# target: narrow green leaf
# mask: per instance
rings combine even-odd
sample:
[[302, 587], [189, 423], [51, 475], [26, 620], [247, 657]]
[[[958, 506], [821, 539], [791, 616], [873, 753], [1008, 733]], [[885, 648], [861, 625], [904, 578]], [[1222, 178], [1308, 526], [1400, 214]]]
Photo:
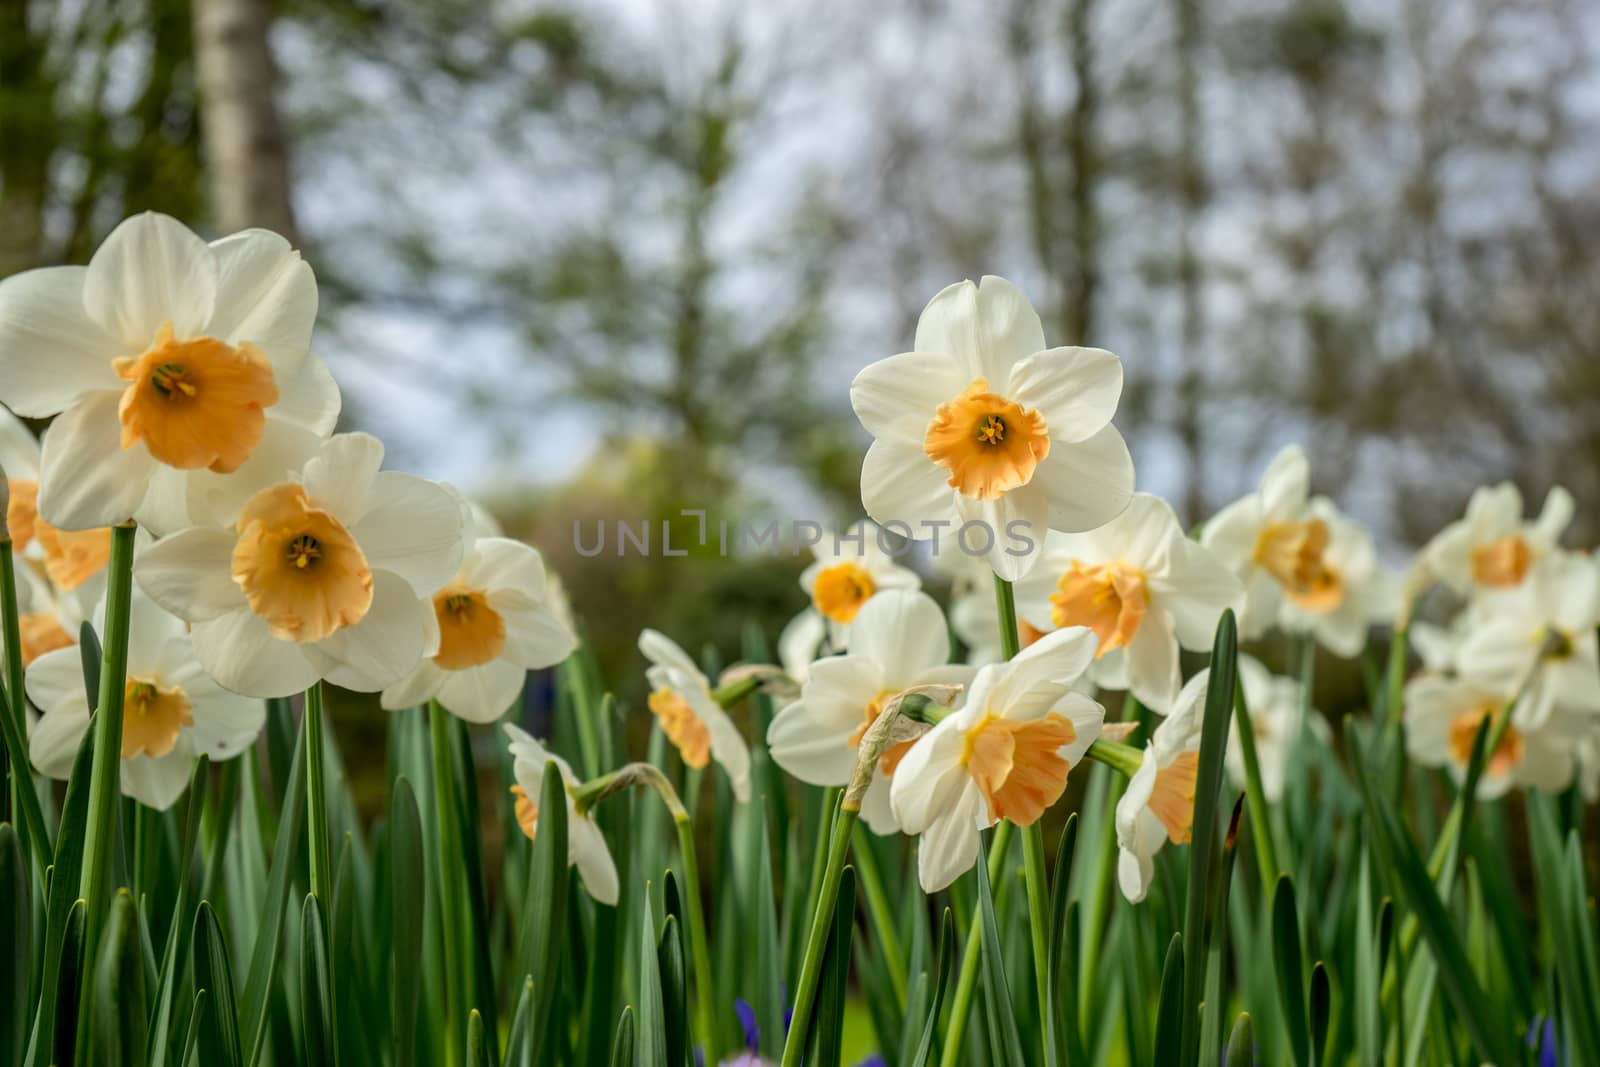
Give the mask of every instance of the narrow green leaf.
[[1225, 1060], [1227, 1067], [1254, 1067], [1254, 1042], [1251, 1020], [1248, 1013], [1241, 1013], [1234, 1026], [1227, 1045]]
[[1211, 872], [1217, 858], [1218, 811], [1230, 717], [1233, 711], [1237, 666], [1237, 636], [1233, 611], [1225, 610], [1218, 624], [1213, 645], [1196, 775], [1195, 805], [1189, 859], [1189, 875], [1183, 927], [1185, 952], [1182, 1063], [1196, 1062], [1200, 1024], [1200, 1013], [1210, 941], [1209, 918], [1216, 913], [1212, 901], [1216, 889]]
[[200, 1036], [207, 1010], [208, 992], [204, 989], [198, 989], [192, 1005], [182, 1053], [179, 1063], [186, 1067], [197, 1062], [197, 1057], [200, 1041]]
[[743, 903], [745, 922], [754, 927], [755, 944], [754, 997], [762, 1053], [775, 1058], [781, 1056], [785, 1041], [785, 1000], [783, 988], [783, 959], [779, 941], [769, 833], [766, 819], [760, 807], [747, 804], [748, 816], [756, 825], [755, 869], [752, 873], [754, 891]]
[[148, 1017], [144, 967], [136, 913], [130, 893], [124, 888], [114, 897], [96, 964], [92, 1026], [90, 1032], [90, 1061], [100, 1067], [142, 1066], [148, 1041]]
[[850, 962], [850, 946], [855, 914], [855, 870], [847, 864], [841, 873], [832, 931], [824, 958], [817, 998], [810, 1017], [807, 1035], [805, 1063], [810, 1067], [840, 1067], [844, 1009]]
[[1069, 885], [1078, 827], [1078, 817], [1076, 812], [1069, 815], [1059, 840], [1053, 879], [1047, 970], [1048, 1002], [1053, 1006], [1052, 1017], [1046, 1021], [1047, 1061], [1057, 1067], [1070, 1062], [1080, 1062], [1082, 1057], [1076, 1048], [1075, 990], [1069, 978], [1075, 960], [1064, 953], [1070, 936], [1068, 913], [1071, 896]]
[[[559, 990], [563, 949], [566, 943], [569, 903], [568, 834], [565, 786], [556, 764], [548, 762], [543, 780], [533, 847], [535, 873], [527, 906], [523, 970], [533, 976], [535, 997], [534, 1061], [546, 1062], [555, 1044], [551, 1041]], [[656, 946], [652, 935], [649, 947], [653, 957]]]
[[610, 1062], [612, 1067], [635, 1067], [635, 1021], [632, 1006], [625, 1006], [621, 1013], [612, 1046]]
[[1170, 940], [1163, 968], [1158, 1005], [1153, 1057], [1156, 1064], [1175, 1064], [1181, 1062], [1184, 1001], [1183, 989], [1184, 985], [1185, 957], [1182, 934], [1175, 932]]
[[950, 908], [946, 907], [942, 913], [938, 946], [934, 974], [934, 988], [920, 1042], [913, 1057], [905, 1067], [926, 1067], [932, 1060], [938, 1026], [951, 975], [954, 970], [955, 950], [954, 918]]
[[296, 739], [284, 789], [264, 907], [253, 947], [246, 982], [240, 1003], [239, 1027], [248, 1064], [252, 1067], [259, 1061], [269, 1019], [269, 1004], [293, 875], [302, 865], [297, 861], [304, 843], [306, 743], [304, 731], [295, 731]]
[[[673, 1067], [691, 1067], [693, 1056], [693, 1044], [690, 1031], [688, 989], [680, 921], [675, 914], [667, 914], [664, 920], [657, 953], [662, 995], [667, 1062]], [[669, 873], [666, 888], [673, 884]]]
[[321, 903], [314, 894], [307, 894], [302, 911], [300, 958], [301, 983], [300, 996], [304, 1062], [308, 1064], [326, 1064], [332, 1062], [332, 1036], [329, 1032], [331, 1016], [331, 995], [328, 982], [327, 940]]
[[48, 1056], [50, 1045], [55, 1049], [54, 1058], [45, 1058], [44, 1063], [66, 1064], [75, 1062], [76, 1055], [81, 991], [84, 987], [83, 972], [86, 956], [84, 943], [87, 933], [87, 904], [80, 899], [74, 901], [66, 916], [61, 947], [57, 962], [60, 993], [56, 1000], [52, 1041], [41, 1043], [41, 1050]]
[[188, 914], [189, 878], [206, 795], [203, 785], [207, 780], [209, 760], [203, 755], [194, 765], [187, 794], [184, 837], [179, 856], [179, 879], [177, 901], [167, 934], [155, 996], [155, 1014], [150, 1023], [148, 1057], [149, 1067], [165, 1067], [170, 1035], [171, 1015], [175, 999], [181, 961], [186, 960], [187, 934], [193, 929]]
[[977, 932], [981, 938], [980, 962], [983, 974], [985, 1009], [997, 1032], [998, 1054], [1002, 1062], [1010, 1067], [1025, 1067], [1020, 1036], [1017, 1029], [1005, 967], [992, 894], [986, 873], [988, 869], [987, 850], [980, 840], [978, 861], [975, 867], [979, 898], [980, 928]]
[[534, 1050], [532, 1035], [533, 1001], [533, 984], [531, 976], [525, 976], [522, 991], [518, 999], [507, 1040], [505, 1067], [532, 1067]]
[[[82, 857], [82, 847], [90, 790], [93, 732], [86, 731], [74, 761], [57, 830], [56, 847], [46, 898], [46, 928], [42, 971], [35, 1017], [31, 1060], [34, 1067], [71, 1063], [73, 1038], [69, 1038], [65, 1046], [54, 1045], [50, 1035], [62, 1035], [61, 1025], [68, 1023], [75, 1034], [76, 1012], [74, 1007], [70, 1019], [63, 1019], [58, 998], [66, 997], [76, 1004], [79, 985], [67, 983], [62, 972], [68, 917], [77, 906]], [[81, 962], [81, 953], [73, 953], [72, 959]], [[74, 975], [79, 964], [74, 962]]]
[[640, 940], [640, 998], [639, 1029], [642, 1039], [639, 1055], [639, 1067], [668, 1067], [667, 1047], [662, 985], [660, 977], [653, 912], [646, 893], [645, 905], [641, 910], [642, 933]]
[[467, 1042], [466, 1061], [469, 1067], [493, 1067], [493, 1060], [485, 1039], [483, 1019], [479, 1011], [474, 1009], [469, 1012], [467, 1031]]
[[1295, 892], [1291, 878], [1283, 874], [1278, 880], [1272, 897], [1273, 950], [1278, 992], [1292, 1057], [1295, 1063], [1307, 1067], [1310, 1053], [1310, 1036], [1306, 1010], [1305, 985]]
[[95, 707], [98, 699], [100, 674], [103, 655], [103, 650], [97, 633], [90, 621], [86, 620], [80, 624], [78, 648], [80, 653], [80, 665], [84, 683], [87, 704], [91, 709]]
[[210, 903], [202, 900], [197, 910], [192, 943], [195, 988], [208, 990], [207, 1010], [203, 1018], [200, 1036], [201, 1063], [235, 1067], [240, 1063], [240, 1049], [231, 970], [225, 938]]
[[1313, 967], [1309, 992], [1310, 1062], [1316, 1067], [1320, 1067], [1325, 1061], [1332, 1010], [1332, 993], [1330, 977], [1324, 964], [1319, 960]]
[[[0, 1063], [22, 1063], [31, 1022], [29, 995], [33, 944], [32, 875], [22, 849], [20, 839], [11, 823], [0, 824]], [[18, 788], [32, 789], [32, 781], [22, 781]], [[3, 707], [0, 714], [10, 714]]]
[[395, 779], [391, 796], [389, 824], [390, 904], [390, 948], [392, 953], [391, 986], [393, 1031], [392, 1038], [396, 1067], [412, 1067], [416, 1062], [416, 1015], [421, 987], [422, 954], [425, 904], [429, 885], [424, 860], [420, 813], [410, 781], [403, 775]]

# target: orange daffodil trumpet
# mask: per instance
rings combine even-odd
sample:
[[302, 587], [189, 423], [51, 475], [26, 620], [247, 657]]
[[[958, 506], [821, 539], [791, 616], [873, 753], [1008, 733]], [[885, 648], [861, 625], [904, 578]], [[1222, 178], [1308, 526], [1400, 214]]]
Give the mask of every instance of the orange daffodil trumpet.
[[1040, 630], [1077, 626], [1088, 627], [1097, 637], [1097, 652], [1089, 675], [1104, 688], [1129, 690], [1148, 707], [1163, 714], [1171, 708], [1180, 688], [1179, 649], [1208, 650], [1223, 609], [1239, 606], [1243, 593], [1239, 580], [1204, 547], [1186, 538], [1170, 505], [1150, 494], [1136, 493], [1127, 509], [1106, 525], [1086, 534], [1049, 534], [1041, 562], [1018, 584], [1018, 607], [1025, 620]]
[[1144, 750], [1142, 762], [1130, 779], [1116, 807], [1115, 820], [1119, 849], [1118, 882], [1125, 897], [1132, 903], [1143, 901], [1154, 875], [1154, 856], [1166, 843], [1185, 844], [1191, 840], [1198, 762], [1209, 668], [1191, 678], [1181, 690], [1170, 715], [1155, 728]]
[[208, 244], [171, 217], [148, 213], [123, 221], [97, 250], [86, 267], [51, 267], [27, 271], [0, 282], [0, 399], [22, 416], [58, 416], [44, 437], [37, 503], [40, 518], [63, 531], [91, 530], [134, 518], [158, 535], [234, 510], [248, 491], [274, 480], [332, 429], [339, 410], [339, 392], [325, 366], [308, 351], [318, 297], [313, 272], [281, 236], [255, 229]]
[[986, 556], [997, 575], [1015, 581], [1033, 565], [1046, 529], [1080, 532], [1105, 524], [1125, 507], [1133, 491], [1134, 469], [1124, 440], [1111, 424], [1122, 390], [1122, 366], [1115, 354], [1094, 348], [1046, 348], [1041, 320], [1021, 291], [1002, 278], [987, 276], [976, 286], [969, 280], [947, 287], [932, 299], [919, 318], [913, 349], [863, 368], [851, 385], [851, 401], [857, 416], [874, 438], [862, 467], [862, 500], [869, 515], [881, 524], [922, 541], [966, 523], [983, 524], [968, 540], [974, 553]]
[[1537, 520], [1524, 521], [1522, 494], [1512, 482], [1478, 488], [1471, 496], [1465, 516], [1446, 527], [1426, 544], [1421, 554], [1435, 575], [1459, 595], [1508, 590], [1522, 584], [1538, 561], [1554, 550], [1573, 517], [1574, 503], [1570, 493], [1558, 486], [1550, 490]]
[[[935, 600], [920, 591], [896, 590], [876, 596], [855, 617], [851, 650], [845, 655], [825, 658], [814, 663], [798, 698], [775, 716], [767, 733], [768, 748], [777, 764], [799, 780], [815, 785], [842, 786], [849, 784], [864, 735], [894, 695], [914, 686], [933, 684], [966, 684], [974, 673], [972, 668], [948, 665], [949, 641], [945, 619]], [[888, 834], [898, 829], [889, 800], [890, 782], [897, 764], [912, 745], [904, 741], [881, 758], [861, 804], [862, 818], [875, 833]]]
[[668, 740], [676, 747], [686, 767], [703, 770], [714, 759], [729, 776], [738, 803], [745, 803], [750, 797], [750, 756], [747, 744], [712, 692], [710, 682], [681, 647], [660, 632], [646, 628], [640, 635], [638, 646], [650, 664], [646, 674], [651, 690], [647, 705]]
[[561, 776], [567, 806], [568, 866], [575, 866], [586, 891], [600, 904], [616, 905], [620, 892], [619, 879], [615, 864], [602, 832], [589, 814], [579, 812], [573, 800], [573, 792], [581, 783], [567, 762], [547, 750], [535, 739], [517, 726], [507, 723], [504, 727], [513, 759], [515, 814], [519, 827], [530, 840], [535, 839], [538, 822], [538, 807], [543, 795], [543, 783], [548, 763], [553, 762]]
[[442, 646], [431, 597], [455, 576], [462, 562], [465, 519], [458, 495], [443, 486], [406, 474], [379, 470], [384, 446], [368, 434], [340, 434], [328, 440], [297, 474], [255, 492], [229, 528], [192, 528], [164, 538], [146, 550], [136, 564], [136, 580], [154, 600], [193, 625], [193, 642], [200, 664], [227, 689], [257, 697], [287, 696], [323, 679], [358, 691], [377, 691], [395, 684]]
[[564, 660], [577, 647], [576, 635], [549, 604], [545, 564], [537, 549], [504, 537], [483, 537], [470, 542], [464, 559], [454, 578], [431, 594], [430, 605], [439, 636], [436, 652], [423, 658], [405, 678], [384, 690], [381, 705], [393, 711], [435, 699], [455, 715], [469, 722], [490, 723], [501, 717], [521, 693], [528, 670], [546, 668]]
[[[195, 757], [204, 754], [216, 761], [233, 758], [251, 747], [265, 722], [265, 704], [224, 690], [200, 667], [186, 625], [136, 590], [132, 597], [121, 755], [121, 788], [125, 794], [158, 811], [168, 809], [188, 785]], [[31, 732], [29, 747], [33, 766], [51, 778], [67, 780], [90, 722], [79, 651], [72, 646], [42, 654], [27, 668], [27, 696], [44, 712]]]
[[920, 835], [918, 858], [920, 885], [929, 893], [945, 888], [976, 862], [980, 830], [1006, 818], [1024, 827], [1032, 824], [1063, 794], [1069, 772], [1099, 735], [1105, 714], [1102, 706], [1071, 688], [1093, 659], [1097, 639], [1087, 628], [1072, 628], [1047, 635], [1010, 661], [980, 668], [968, 689], [965, 703], [926, 732], [900, 760], [891, 780], [890, 801], [894, 816], [903, 832]]

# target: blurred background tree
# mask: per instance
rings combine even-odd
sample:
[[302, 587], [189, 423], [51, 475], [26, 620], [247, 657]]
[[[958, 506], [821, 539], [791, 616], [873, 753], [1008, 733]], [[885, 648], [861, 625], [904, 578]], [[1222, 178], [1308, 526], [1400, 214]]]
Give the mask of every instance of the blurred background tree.
[[[1103, 345], [1123, 355], [1129, 378], [1122, 416], [1144, 487], [1169, 497], [1191, 523], [1253, 484], [1273, 449], [1293, 439], [1311, 448], [1316, 484], [1374, 527], [1395, 558], [1458, 512], [1474, 484], [1512, 478], [1533, 501], [1558, 479], [1585, 501], [1600, 498], [1600, 27], [1587, 0], [1406, 0], [1374, 7], [1327, 0], [923, 0], [700, 3], [360, 0], [0, 0], [0, 271], [85, 259], [112, 224], [133, 210], [165, 210], [210, 233], [253, 223], [295, 232], [320, 274], [325, 309], [319, 343], [346, 388], [347, 424], [381, 433], [395, 462], [460, 484], [550, 553], [612, 669], [638, 670], [627, 648], [642, 624], [736, 655], [739, 622], [750, 615], [772, 633], [802, 602], [793, 582], [804, 560], [581, 558], [572, 548], [572, 520], [670, 521], [688, 506], [736, 520], [766, 516], [853, 520], [863, 436], [848, 411], [848, 380], [862, 364], [906, 347], [922, 303], [954, 278], [1002, 272], [1034, 294], [1054, 342]], [[1576, 542], [1596, 537], [1596, 511], [1580, 511]], [[676, 520], [674, 543], [687, 543], [696, 520]]]

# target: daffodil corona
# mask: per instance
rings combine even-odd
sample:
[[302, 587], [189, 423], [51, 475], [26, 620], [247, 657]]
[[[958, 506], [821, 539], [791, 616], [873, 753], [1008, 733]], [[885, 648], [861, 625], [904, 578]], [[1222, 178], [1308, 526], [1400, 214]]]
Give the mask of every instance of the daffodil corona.
[[140, 555], [135, 577], [150, 596], [193, 625], [195, 652], [209, 673], [230, 690], [261, 697], [290, 695], [324, 678], [350, 689], [373, 692], [394, 684], [440, 648], [441, 635], [429, 597], [446, 585], [461, 565], [465, 516], [456, 495], [445, 487], [404, 474], [380, 471], [383, 446], [368, 434], [344, 434], [329, 440], [293, 479], [263, 488], [245, 504], [231, 528], [192, 528], [160, 540]]
[[651, 688], [647, 704], [667, 739], [676, 747], [686, 767], [704, 770], [714, 759], [727, 772], [737, 800], [743, 804], [750, 796], [750, 759], [748, 747], [735, 725], [713, 695], [710, 683], [682, 648], [658, 631], [647, 629], [640, 634], [639, 648], [650, 664], [646, 675]]

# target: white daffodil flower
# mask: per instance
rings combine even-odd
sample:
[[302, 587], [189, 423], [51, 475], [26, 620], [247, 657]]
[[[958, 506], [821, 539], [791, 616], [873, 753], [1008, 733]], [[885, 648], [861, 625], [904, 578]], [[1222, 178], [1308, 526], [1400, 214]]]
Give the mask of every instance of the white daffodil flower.
[[[814, 664], [798, 699], [776, 714], [767, 733], [768, 749], [780, 767], [803, 782], [825, 786], [844, 786], [850, 782], [862, 738], [890, 699], [912, 686], [937, 683], [966, 685], [974, 672], [972, 668], [949, 665], [949, 637], [944, 617], [934, 599], [917, 590], [893, 590], [872, 597], [855, 618], [851, 648], [846, 655], [829, 657]], [[898, 830], [889, 801], [890, 782], [896, 767], [912, 744], [904, 741], [882, 756], [861, 805], [861, 817], [875, 833], [886, 834]]]
[[125, 220], [83, 266], [32, 269], [0, 281], [0, 399], [18, 414], [38, 418], [59, 415], [44, 436], [38, 494], [39, 514], [61, 530], [91, 530], [134, 518], [158, 535], [236, 508], [256, 489], [278, 480], [332, 430], [340, 408], [338, 389], [323, 363], [308, 351], [318, 300], [313, 272], [283, 238], [263, 230], [248, 230], [208, 244], [172, 218], [150, 212]]
[[578, 814], [571, 792], [581, 783], [565, 760], [547, 750], [533, 737], [515, 725], [507, 723], [504, 728], [514, 760], [513, 770], [516, 783], [510, 790], [515, 797], [515, 816], [522, 831], [531, 840], [535, 839], [544, 776], [550, 761], [555, 763], [562, 778], [567, 806], [568, 866], [576, 866], [585, 890], [599, 903], [614, 906], [619, 898], [619, 878], [609, 847], [599, 826], [586, 814]]
[[852, 382], [851, 401], [858, 418], [875, 439], [863, 461], [862, 500], [872, 519], [920, 541], [936, 537], [941, 529], [980, 523], [970, 538], [1000, 576], [1015, 581], [1033, 565], [1046, 529], [1077, 532], [1101, 526], [1122, 511], [1133, 491], [1134, 469], [1126, 445], [1112, 423], [1124, 382], [1120, 360], [1110, 352], [1091, 348], [1046, 348], [1041, 320], [1021, 291], [1003, 278], [985, 276], [978, 286], [967, 280], [946, 288], [932, 299], [919, 318], [913, 350], [869, 365]]
[[1103, 527], [1084, 534], [1049, 534], [1042, 561], [1016, 587], [1019, 612], [1038, 630], [1084, 625], [1095, 633], [1099, 644], [1090, 675], [1101, 687], [1130, 691], [1146, 706], [1166, 714], [1181, 689], [1178, 649], [1209, 650], [1223, 610], [1241, 607], [1243, 589], [1234, 574], [1202, 546], [1187, 538], [1170, 506], [1154, 495], [1137, 492], [1126, 510]]
[[1166, 843], [1183, 844], [1191, 840], [1200, 746], [1209, 669], [1199, 672], [1184, 685], [1169, 716], [1156, 727], [1146, 745], [1140, 767], [1130, 779], [1116, 809], [1115, 822], [1119, 847], [1118, 878], [1122, 893], [1133, 904], [1144, 900], [1154, 876], [1154, 857]]
[[327, 441], [296, 477], [259, 490], [244, 506], [231, 528], [192, 528], [156, 541], [135, 563], [136, 580], [153, 599], [193, 625], [194, 650], [205, 669], [227, 689], [257, 697], [287, 696], [323, 679], [357, 691], [379, 691], [407, 676], [422, 658], [438, 652], [441, 635], [427, 598], [446, 585], [462, 564], [464, 520], [458, 497], [446, 487], [406, 474], [381, 470], [383, 444], [367, 434], [340, 434]]
[[[265, 721], [265, 703], [223, 690], [201, 667], [195, 657], [186, 625], [135, 589], [131, 600], [120, 775], [123, 793], [158, 811], [168, 809], [187, 786], [196, 757], [203, 754], [214, 760], [232, 759], [253, 744]], [[27, 696], [44, 712], [30, 734], [30, 757], [37, 770], [51, 778], [67, 780], [91, 719], [78, 648], [70, 646], [43, 654], [27, 668]], [[103, 602], [96, 614], [103, 619]]]
[[899, 564], [880, 543], [881, 529], [872, 523], [860, 520], [842, 534], [825, 535], [811, 548], [815, 559], [801, 574], [799, 583], [811, 600], [811, 608], [826, 625], [826, 637], [834, 652], [848, 649], [851, 625], [857, 614], [876, 594], [887, 590], [920, 588], [921, 582], [917, 573]]
[[[1330, 732], [1324, 718], [1304, 708], [1299, 681], [1292, 678], [1274, 675], [1254, 657], [1239, 655], [1238, 672], [1250, 718], [1258, 760], [1263, 794], [1269, 803], [1277, 803], [1283, 795], [1289, 759], [1304, 730], [1322, 742], [1331, 741]], [[1237, 717], [1230, 715], [1229, 741], [1224, 760], [1231, 780], [1242, 790], [1246, 781], [1246, 770], [1238, 736]]]
[[1278, 620], [1281, 627], [1290, 633], [1307, 633], [1337, 655], [1347, 658], [1359, 657], [1372, 622], [1392, 616], [1398, 587], [1388, 572], [1380, 566], [1370, 534], [1341, 513], [1325, 496], [1310, 500], [1308, 520], [1326, 531], [1326, 541], [1313, 579], [1306, 584], [1284, 587]]
[[[1409, 681], [1405, 687], [1404, 718], [1408, 754], [1419, 766], [1444, 767], [1458, 784], [1465, 778], [1476, 736], [1485, 718], [1492, 720], [1504, 715], [1512, 694], [1504, 690], [1492, 690], [1468, 680], [1424, 674]], [[1556, 793], [1573, 783], [1580, 718], [1559, 712], [1538, 717], [1526, 699], [1515, 706], [1497, 746], [1487, 755], [1476, 793], [1481, 799], [1498, 798], [1513, 787], [1535, 788]]]
[[1538, 520], [1524, 521], [1522, 495], [1513, 483], [1476, 488], [1470, 499], [1465, 516], [1444, 528], [1422, 549], [1422, 556], [1436, 576], [1463, 597], [1485, 590], [1504, 590], [1520, 585], [1536, 562], [1556, 548], [1574, 513], [1574, 499], [1559, 485], [1549, 490]]
[[1264, 474], [1258, 490], [1230, 504], [1204, 525], [1200, 542], [1240, 578], [1245, 588], [1244, 608], [1238, 619], [1241, 638], [1250, 639], [1261, 636], [1278, 620], [1286, 594], [1303, 598], [1315, 598], [1328, 582], [1323, 559], [1332, 534], [1325, 519], [1312, 513], [1309, 497], [1309, 463], [1299, 446], [1289, 446], [1278, 453]]
[[82, 589], [84, 599], [94, 602], [103, 590], [104, 569], [110, 558], [111, 535], [108, 527], [78, 531], [59, 529], [40, 518], [37, 508], [41, 458], [39, 442], [21, 420], [0, 406], [0, 466], [7, 479], [8, 499], [6, 520], [16, 554], [43, 567], [53, 586], [64, 591]]
[[652, 690], [647, 703], [668, 740], [677, 748], [686, 767], [703, 770], [714, 759], [721, 765], [731, 781], [737, 802], [745, 803], [750, 797], [750, 754], [745, 740], [714, 696], [710, 682], [681, 647], [659, 632], [648, 628], [641, 633], [638, 646], [650, 663], [646, 675]]
[[1069, 772], [1100, 733], [1105, 709], [1072, 688], [1093, 658], [1097, 641], [1091, 631], [1077, 627], [1048, 634], [1010, 661], [980, 668], [969, 687], [964, 705], [926, 732], [901, 759], [891, 780], [890, 803], [902, 831], [920, 835], [918, 850], [919, 882], [926, 893], [943, 889], [972, 866], [977, 857], [980, 830], [1006, 818], [1022, 826], [1031, 825], [1064, 793]]
[[434, 699], [452, 713], [469, 722], [490, 723], [501, 717], [521, 693], [528, 671], [550, 667], [566, 659], [577, 646], [576, 636], [550, 605], [544, 561], [536, 549], [517, 541], [498, 536], [473, 541], [454, 579], [432, 594], [431, 603], [439, 634], [437, 652], [422, 659], [407, 677], [383, 691], [381, 703], [389, 711], [409, 707]]
[[1481, 595], [1468, 610], [1467, 631], [1456, 651], [1456, 674], [1488, 691], [1509, 694], [1528, 681], [1523, 703], [1527, 705], [1525, 728], [1538, 729], [1552, 713], [1600, 714], [1600, 647], [1595, 630], [1600, 621], [1600, 564], [1587, 554], [1554, 550], [1533, 567], [1524, 583], [1505, 591]]

